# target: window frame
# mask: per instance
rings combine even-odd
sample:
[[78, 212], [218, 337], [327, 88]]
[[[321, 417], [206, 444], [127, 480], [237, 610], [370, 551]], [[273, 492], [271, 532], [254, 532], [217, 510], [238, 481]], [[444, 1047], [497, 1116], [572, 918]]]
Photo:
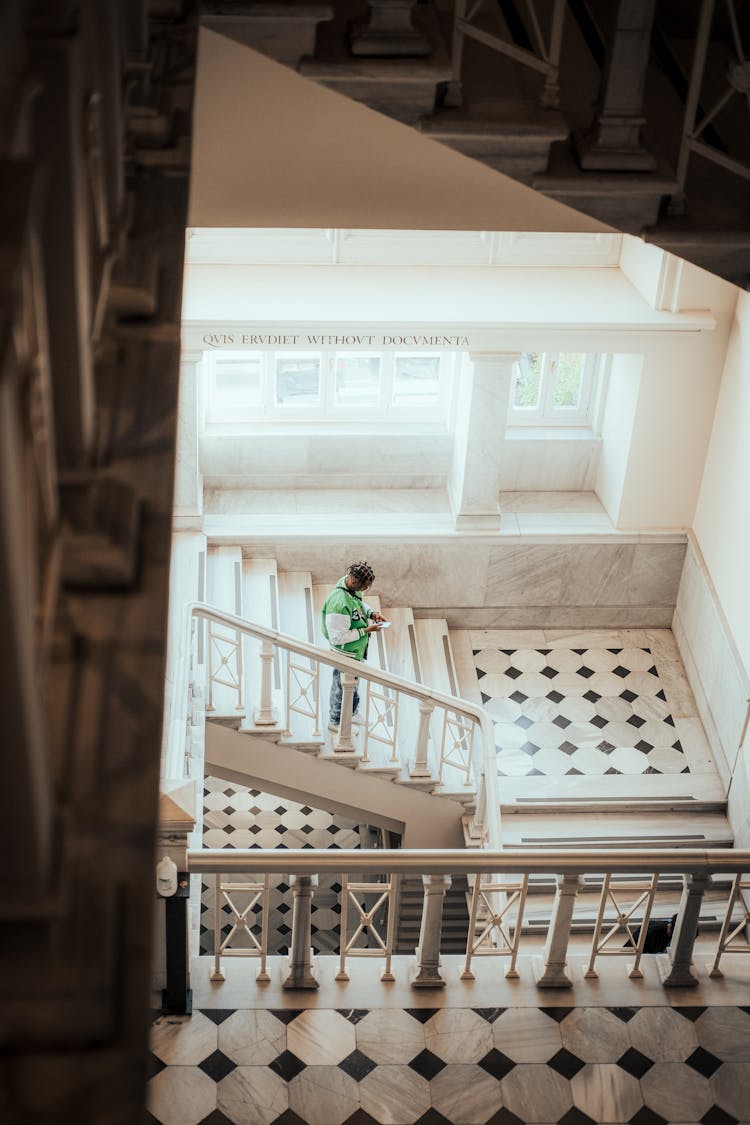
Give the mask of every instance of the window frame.
[[573, 349], [557, 349], [541, 352], [543, 357], [540, 384], [539, 404], [535, 407], [519, 407], [514, 405], [515, 380], [518, 363], [514, 365], [514, 372], [508, 406], [507, 427], [515, 429], [529, 427], [562, 429], [583, 428], [592, 427], [596, 416], [605, 365], [604, 353], [590, 352], [579, 352], [585, 357], [581, 383], [580, 404], [579, 408], [553, 407], [559, 356]]
[[[206, 422], [210, 424], [247, 423], [253, 425], [301, 423], [384, 423], [447, 424], [455, 383], [456, 353], [447, 350], [367, 349], [328, 348], [296, 350], [281, 349], [250, 349], [203, 352], [203, 363], [206, 376]], [[351, 358], [357, 356], [376, 356], [380, 358], [380, 387], [377, 405], [338, 404], [335, 399], [335, 375], [337, 358]], [[320, 391], [317, 404], [290, 401], [276, 402], [276, 360], [293, 358], [320, 358]], [[393, 401], [395, 382], [396, 360], [404, 357], [435, 358], [439, 360], [437, 395], [426, 404], [421, 401], [399, 405]], [[261, 356], [261, 394], [259, 403], [242, 402], [242, 393], [219, 392], [217, 382], [221, 364], [237, 362], [248, 355]]]

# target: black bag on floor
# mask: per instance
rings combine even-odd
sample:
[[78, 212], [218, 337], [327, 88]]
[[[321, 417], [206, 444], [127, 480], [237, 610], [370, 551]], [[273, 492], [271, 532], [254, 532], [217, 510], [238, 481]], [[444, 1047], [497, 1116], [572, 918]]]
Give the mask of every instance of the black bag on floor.
[[[665, 952], [670, 945], [677, 918], [676, 914], [670, 919], [653, 919], [649, 920], [643, 948], [644, 953], [652, 954]], [[633, 947], [640, 940], [641, 926], [632, 929], [633, 941], [627, 940], [624, 947]]]

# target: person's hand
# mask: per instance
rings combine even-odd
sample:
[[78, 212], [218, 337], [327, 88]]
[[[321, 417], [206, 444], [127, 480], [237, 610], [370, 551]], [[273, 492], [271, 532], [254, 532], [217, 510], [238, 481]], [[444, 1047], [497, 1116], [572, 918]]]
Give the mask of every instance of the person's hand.
[[369, 634], [380, 631], [382, 627], [382, 619], [369, 625], [365, 629], [365, 633]]
[[376, 611], [371, 613], [370, 618], [371, 621], [377, 623], [384, 623], [387, 619], [380, 613]]

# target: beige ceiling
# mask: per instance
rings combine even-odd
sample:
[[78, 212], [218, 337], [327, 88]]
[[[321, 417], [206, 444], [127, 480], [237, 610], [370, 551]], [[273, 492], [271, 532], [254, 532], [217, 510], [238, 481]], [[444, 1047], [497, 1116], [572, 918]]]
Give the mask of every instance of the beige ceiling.
[[411, 129], [315, 83], [243, 45], [216, 32], [202, 28], [200, 35], [189, 226], [211, 227], [333, 227], [467, 230], [604, 231], [611, 229], [425, 137]]

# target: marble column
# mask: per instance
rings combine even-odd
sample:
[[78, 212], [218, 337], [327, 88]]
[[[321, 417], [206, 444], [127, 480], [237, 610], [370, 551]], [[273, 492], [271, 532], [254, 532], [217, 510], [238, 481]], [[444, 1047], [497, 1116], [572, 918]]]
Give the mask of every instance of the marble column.
[[502, 454], [505, 437], [509, 399], [512, 385], [513, 366], [520, 356], [517, 352], [471, 351], [465, 359], [459, 375], [457, 411], [453, 458], [448, 481], [449, 496], [457, 530], [496, 531], [500, 526], [499, 492]]
[[624, 171], [653, 171], [657, 165], [655, 158], [644, 147], [641, 141], [641, 129], [644, 123], [643, 108], [646, 75], [656, 0], [620, 0], [609, 42], [596, 120], [590, 132], [576, 143], [580, 164], [585, 170]]
[[573, 985], [566, 972], [568, 947], [576, 898], [582, 882], [580, 876], [567, 874], [558, 877], [557, 890], [544, 955], [544, 970], [536, 979], [537, 988], [569, 988]]
[[297, 875], [290, 878], [293, 894], [292, 932], [289, 959], [289, 972], [282, 985], [283, 990], [305, 989], [310, 990], [319, 988], [319, 983], [314, 975], [311, 942], [311, 921], [312, 899], [314, 890], [318, 883], [318, 876]]
[[424, 900], [419, 942], [416, 952], [416, 971], [411, 981], [412, 988], [429, 988], [444, 987], [446, 983], [440, 973], [440, 952], [442, 929], [443, 906], [445, 894], [452, 881], [450, 876], [432, 875], [423, 877]]
[[686, 877], [676, 924], [668, 954], [659, 959], [658, 966], [664, 987], [693, 988], [700, 983], [691, 970], [692, 956], [704, 894], [710, 883], [710, 877], [705, 872]]
[[350, 30], [350, 45], [352, 53], [357, 56], [398, 57], [423, 57], [431, 54], [431, 47], [427, 36], [414, 26], [412, 10], [415, 6], [413, 0], [370, 0], [368, 13], [363, 21], [355, 21]]

